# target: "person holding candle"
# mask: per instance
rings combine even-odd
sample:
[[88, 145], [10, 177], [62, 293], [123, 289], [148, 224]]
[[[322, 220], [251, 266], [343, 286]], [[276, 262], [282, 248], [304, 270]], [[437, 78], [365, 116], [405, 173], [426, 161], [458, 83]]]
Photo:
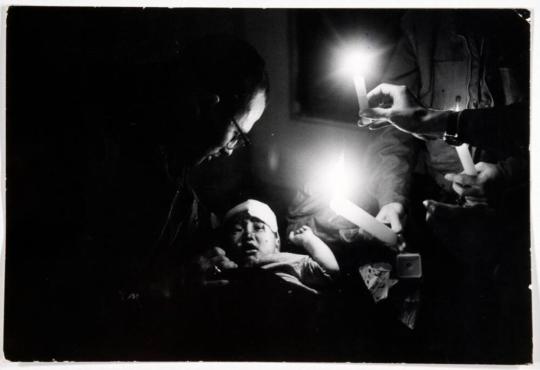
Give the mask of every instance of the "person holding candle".
[[[455, 131], [455, 143], [468, 143], [485, 150], [495, 151], [504, 155], [526, 155], [528, 151], [529, 134], [529, 112], [528, 101], [520, 101], [507, 106], [479, 109], [468, 109], [458, 112], [451, 110], [437, 110], [425, 107], [417, 101], [407, 87], [383, 83], [372, 90], [368, 95], [374, 108], [367, 108], [361, 112], [361, 116], [373, 119], [370, 128], [375, 130], [389, 123], [401, 131], [412, 135], [422, 140], [445, 140], [448, 131]], [[471, 174], [464, 172], [460, 174], [451, 173], [445, 174], [445, 179], [452, 182], [453, 189], [459, 196], [482, 197], [485, 193], [483, 185], [502, 176], [496, 167], [489, 163], [480, 162], [475, 165], [475, 173]]]
[[[406, 234], [408, 242], [417, 246], [422, 253], [425, 276], [424, 296], [432, 304], [431, 313], [424, 314], [420, 327], [433, 345], [432, 350], [447, 358], [458, 358], [462, 361], [494, 361], [507, 341], [501, 333], [514, 325], [522, 327], [526, 320], [518, 319], [497, 328], [495, 311], [514, 317], [527, 317], [526, 311], [517, 312], [505, 303], [509, 294], [518, 302], [527, 301], [527, 285], [514, 268], [519, 264], [527, 266], [528, 228], [528, 156], [526, 136], [529, 72], [529, 26], [526, 12], [510, 10], [476, 11], [454, 10], [408, 12], [402, 19], [403, 34], [390, 61], [384, 83], [368, 93], [371, 108], [361, 113], [364, 117], [389, 119], [392, 124], [376, 122], [372, 125], [374, 140], [370, 148], [373, 170], [372, 193], [381, 206], [377, 218], [391, 223], [394, 230], [401, 230], [408, 214]], [[455, 147], [465, 141], [477, 145], [470, 149], [476, 168], [464, 168]], [[457, 205], [456, 193], [461, 197], [487, 198], [488, 206], [464, 207]], [[515, 127], [515, 132], [505, 135], [503, 127]], [[498, 292], [496, 281], [500, 287], [515, 286]], [[468, 328], [468, 332], [459, 329], [459, 324]], [[485, 137], [479, 140], [480, 132], [485, 132]], [[448, 319], [441, 324], [440, 316]], [[444, 140], [424, 140], [437, 137]]]
[[[491, 110], [491, 116], [496, 115], [503, 109], [507, 118], [527, 99], [528, 69], [528, 23], [513, 11], [476, 12], [472, 11], [419, 11], [406, 13], [402, 20], [403, 36], [398, 43], [388, 66], [384, 81], [406, 87], [412, 94], [380, 94], [381, 86], [369, 94], [374, 106], [361, 115], [382, 118], [390, 117], [389, 106], [408, 108], [399, 112], [393, 109], [392, 114], [398, 125], [412, 116], [424, 122], [437, 123], [445, 126], [447, 142], [440, 140], [423, 141], [414, 136], [393, 127], [382, 128], [374, 136], [374, 141], [369, 150], [373, 160], [372, 195], [378, 200], [380, 208], [378, 219], [390, 223], [394, 231], [401, 231], [410, 205], [412, 191], [419, 190], [418, 186], [412, 189], [413, 173], [422, 173], [422, 181], [429, 192], [420, 197], [430, 196], [443, 201], [452, 201], [451, 189], [460, 187], [451, 181], [463, 168], [454, 147], [446, 142], [457, 144], [456, 129], [457, 119], [478, 122], [482, 121], [480, 114], [487, 120], [486, 110]], [[489, 188], [499, 189], [502, 184], [518, 184], [526, 178], [527, 161], [523, 156], [523, 150], [517, 153], [507, 145], [491, 150], [473, 149], [475, 163], [482, 162], [480, 169], [484, 175], [475, 177], [477, 192], [492, 193]], [[497, 24], [505, 24], [499, 29], [490, 29]], [[396, 97], [395, 102], [391, 103], [390, 97]], [[416, 109], [419, 107], [430, 107], [425, 110]], [[488, 145], [485, 149], [493, 149], [493, 145]], [[381, 89], [389, 89], [386, 83]], [[521, 114], [512, 121], [525, 116]], [[523, 132], [522, 126], [516, 130]], [[382, 125], [375, 123], [374, 128]]]
[[369, 127], [375, 130], [389, 123], [398, 129], [424, 140], [445, 140], [445, 134], [451, 130], [455, 131], [455, 139], [457, 143], [467, 143], [485, 150], [500, 152], [509, 155], [527, 153], [529, 141], [529, 102], [524, 100], [504, 106], [480, 109], [467, 109], [457, 112], [453, 110], [438, 110], [426, 107], [416, 100], [410, 90], [404, 85], [395, 85], [383, 83], [371, 90], [368, 96], [372, 103], [373, 108], [364, 109], [360, 114], [364, 117], [374, 119]]

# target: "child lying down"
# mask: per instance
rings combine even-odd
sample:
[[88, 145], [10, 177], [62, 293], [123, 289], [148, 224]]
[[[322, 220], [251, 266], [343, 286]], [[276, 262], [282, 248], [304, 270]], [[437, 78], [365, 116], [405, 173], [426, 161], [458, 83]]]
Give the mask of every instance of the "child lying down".
[[308, 226], [303, 226], [291, 232], [288, 237], [293, 244], [305, 250], [306, 254], [289, 253], [280, 251], [280, 240], [276, 217], [274, 213], [269, 206], [259, 201], [250, 199], [234, 207], [226, 213], [224, 221], [224, 235], [222, 248], [231, 263], [230, 266], [240, 268], [248, 268], [264, 270], [277, 276], [286, 281], [316, 293], [322, 288], [328, 286], [339, 273], [339, 267], [335, 257], [331, 250], [320, 238], [316, 236]]

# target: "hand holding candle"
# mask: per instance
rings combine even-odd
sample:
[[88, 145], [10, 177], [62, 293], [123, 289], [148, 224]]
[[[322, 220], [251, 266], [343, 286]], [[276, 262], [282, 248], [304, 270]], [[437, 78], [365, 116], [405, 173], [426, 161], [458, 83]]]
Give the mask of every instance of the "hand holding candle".
[[380, 207], [380, 209], [376, 217], [377, 220], [387, 225], [396, 233], [401, 233], [403, 229], [403, 225], [405, 222], [405, 208], [403, 204], [398, 202], [390, 202]]
[[[348, 75], [352, 77], [359, 108], [359, 113], [363, 111], [369, 107], [367, 95], [365, 76], [372, 62], [373, 55], [361, 49], [350, 49], [345, 51], [342, 57], [342, 68]], [[361, 117], [362, 126], [371, 123], [371, 120]]]
[[391, 124], [397, 129], [423, 140], [442, 139], [445, 131], [449, 114], [449, 111], [438, 110], [427, 108], [421, 104], [418, 100], [409, 90], [406, 86], [383, 83], [376, 87], [366, 95], [372, 107], [364, 110], [360, 113], [361, 117], [372, 120], [369, 129], [376, 129], [385, 127]]
[[348, 180], [345, 173], [344, 154], [342, 153], [330, 176], [333, 181], [332, 192], [330, 204], [330, 208], [339, 215], [343, 217], [386, 245], [395, 246], [398, 241], [397, 234], [370, 214], [347, 199], [345, 195], [345, 188]]
[[450, 173], [445, 175], [445, 179], [452, 182], [452, 187], [455, 192], [461, 196], [466, 197], [470, 197], [478, 199], [486, 197], [486, 187], [493, 186], [497, 182], [502, 181], [502, 175], [496, 164], [480, 162], [474, 165], [475, 169], [475, 175], [470, 175], [465, 172], [458, 174]]
[[336, 212], [339, 215], [345, 218], [385, 244], [393, 247], [397, 242], [397, 235], [390, 229], [361, 208], [343, 197], [337, 196], [330, 201], [330, 208]]

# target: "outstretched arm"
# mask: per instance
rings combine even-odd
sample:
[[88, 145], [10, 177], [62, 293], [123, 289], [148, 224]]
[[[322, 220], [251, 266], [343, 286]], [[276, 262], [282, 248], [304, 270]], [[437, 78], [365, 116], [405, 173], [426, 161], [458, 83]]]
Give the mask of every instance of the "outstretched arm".
[[[451, 121], [455, 124], [458, 138], [462, 141], [482, 148], [508, 155], [514, 153], [524, 153], [528, 150], [529, 138], [529, 116], [528, 101], [523, 101], [505, 106], [480, 109], [467, 109], [461, 112], [438, 110], [425, 107], [417, 100], [405, 85], [380, 84], [367, 95], [373, 108], [365, 109], [360, 115], [374, 119], [386, 118], [399, 130], [422, 139], [442, 139]], [[378, 124], [386, 124], [386, 120], [384, 123], [375, 123], [371, 127], [376, 128]]]

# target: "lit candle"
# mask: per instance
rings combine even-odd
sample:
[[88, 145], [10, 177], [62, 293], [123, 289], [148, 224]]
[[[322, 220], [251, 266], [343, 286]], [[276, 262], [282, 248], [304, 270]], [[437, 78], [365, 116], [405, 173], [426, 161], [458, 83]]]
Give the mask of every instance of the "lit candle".
[[459, 146], [456, 146], [456, 150], [461, 163], [464, 170], [464, 173], [468, 175], [474, 176], [478, 175], [471, 155], [469, 151], [469, 145], [465, 143]]
[[[477, 176], [477, 172], [473, 162], [472, 157], [469, 151], [469, 145], [465, 143], [459, 146], [456, 146], [456, 150], [461, 163], [465, 174], [473, 176]], [[454, 111], [459, 112], [460, 108], [460, 104], [461, 98], [457, 96]]]
[[330, 203], [330, 208], [335, 212], [348, 220], [376, 238], [386, 244], [391, 246], [397, 244], [397, 235], [393, 231], [361, 208], [343, 197], [338, 196], [334, 196]]
[[367, 96], [366, 86], [364, 77], [363, 76], [358, 74], [354, 74], [353, 77], [354, 84], [357, 96], [357, 98], [359, 106], [359, 111], [361, 112], [369, 107]]
[[359, 112], [361, 112], [369, 107], [368, 103], [365, 76], [369, 71], [369, 69], [372, 64], [373, 55], [364, 48], [356, 47], [343, 50], [340, 60], [341, 68], [348, 76], [352, 76], [355, 89], [359, 106]]
[[385, 244], [392, 246], [397, 245], [397, 235], [389, 228], [364, 210], [347, 199], [347, 195], [354, 181], [350, 175], [345, 169], [345, 156], [343, 151], [333, 167], [325, 177], [328, 188], [331, 192], [330, 199], [330, 208], [337, 214], [343, 217], [360, 228]]

